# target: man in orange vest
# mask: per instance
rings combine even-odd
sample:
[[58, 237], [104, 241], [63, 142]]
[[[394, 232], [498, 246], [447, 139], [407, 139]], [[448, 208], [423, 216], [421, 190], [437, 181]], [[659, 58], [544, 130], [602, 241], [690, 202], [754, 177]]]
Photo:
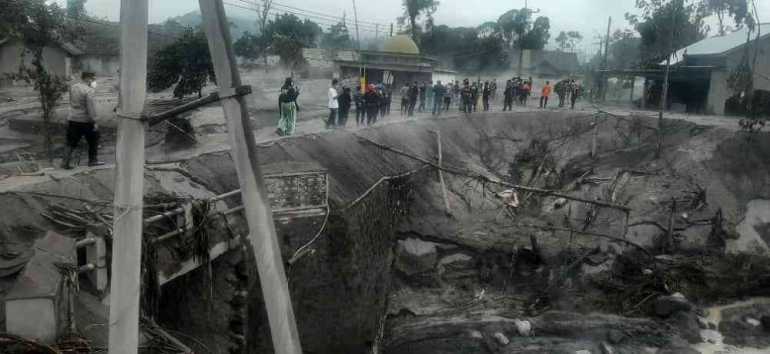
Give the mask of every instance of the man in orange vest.
[[551, 88], [550, 83], [551, 82], [547, 81], [544, 87], [542, 88], [540, 102], [540, 108], [545, 109], [547, 105], [548, 100], [548, 96], [549, 96], [551, 92]]

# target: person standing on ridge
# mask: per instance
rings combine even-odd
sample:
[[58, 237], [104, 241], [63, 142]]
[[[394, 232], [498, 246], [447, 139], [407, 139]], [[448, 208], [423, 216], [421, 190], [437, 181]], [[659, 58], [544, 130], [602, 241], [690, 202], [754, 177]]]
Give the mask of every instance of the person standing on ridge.
[[551, 88], [550, 83], [551, 82], [547, 81], [544, 87], [542, 88], [541, 93], [540, 104], [540, 108], [543, 109], [547, 108], [548, 98], [551, 92]]
[[495, 79], [494, 77], [492, 81], [490, 84], [491, 95], [491, 99], [493, 102], [496, 101], [496, 97], [498, 86], [496, 77]]
[[328, 91], [328, 107], [330, 112], [329, 117], [326, 121], [326, 128], [334, 128], [337, 124], [337, 118], [339, 105], [338, 100], [339, 95], [336, 88], [339, 82], [339, 79], [333, 79], [330, 87]]
[[419, 113], [423, 112], [425, 109], [427, 90], [426, 86], [424, 82], [422, 82], [419, 87], [419, 100], [420, 102], [418, 110]]
[[448, 111], [451, 104], [452, 97], [453, 95], [453, 91], [452, 87], [451, 82], [448, 82], [445, 87], [444, 100], [444, 111]]
[[379, 111], [380, 97], [375, 85], [370, 83], [367, 88], [367, 92], [364, 97], [365, 104], [367, 115], [367, 125], [371, 125], [377, 123], [377, 116]]
[[477, 86], [475, 80], [471, 86], [471, 107], [473, 110], [473, 112], [475, 112], [479, 102], [479, 87]]
[[463, 81], [463, 86], [460, 93], [461, 99], [462, 110], [467, 114], [472, 112], [471, 93], [471, 89], [467, 79]]
[[506, 108], [511, 111], [512, 111], [512, 107], [515, 93], [514, 86], [511, 80], [506, 81], [506, 86], [504, 92], [504, 106], [503, 111], [506, 111]]
[[70, 87], [70, 108], [66, 133], [66, 138], [67, 142], [61, 166], [64, 169], [71, 169], [75, 168], [71, 164], [72, 153], [77, 147], [82, 137], [84, 137], [88, 145], [88, 167], [99, 166], [105, 164], [98, 160], [98, 144], [100, 136], [99, 128], [96, 122], [97, 116], [94, 99], [96, 86], [95, 74], [90, 72], [82, 72], [81, 77], [81, 81], [74, 84]]
[[352, 94], [350, 88], [346, 87], [343, 87], [342, 92], [338, 97], [338, 105], [339, 107], [337, 124], [342, 127], [346, 126], [349, 111], [351, 106], [352, 99]]
[[432, 108], [433, 108], [433, 100], [434, 96], [432, 90], [434, 87], [433, 81], [431, 79], [426, 87], [426, 101], [427, 107]]
[[409, 88], [408, 95], [409, 101], [408, 116], [410, 117], [414, 116], [414, 111], [417, 104], [417, 100], [419, 95], [419, 90], [417, 81], [414, 81], [413, 85]]
[[439, 79], [432, 89], [433, 103], [433, 107], [432, 116], [440, 116], [442, 109], [442, 100], [445, 94], [445, 89], [440, 80]]
[[581, 86], [577, 83], [573, 83], [571, 87], [571, 95], [570, 100], [571, 98], [571, 109], [575, 110], [575, 106], [576, 102], [579, 98], [579, 96], [582, 90]]
[[402, 115], [406, 115], [408, 111], [409, 105], [409, 91], [410, 87], [407, 82], [400, 90], [401, 96], [401, 113]]
[[484, 108], [484, 111], [489, 111], [490, 105], [490, 98], [492, 94], [492, 91], [489, 82], [485, 82], [484, 85], [482, 92], [482, 96]]
[[463, 110], [461, 96], [461, 87], [459, 81], [460, 80], [456, 80], [452, 90], [454, 94], [454, 99], [456, 100], [457, 104], [459, 110]]

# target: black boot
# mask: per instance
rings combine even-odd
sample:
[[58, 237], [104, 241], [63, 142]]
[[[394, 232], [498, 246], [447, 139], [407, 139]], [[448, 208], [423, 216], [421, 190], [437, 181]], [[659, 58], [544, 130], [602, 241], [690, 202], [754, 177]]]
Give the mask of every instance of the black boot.
[[70, 170], [74, 168], [70, 163], [71, 163], [71, 159], [72, 155], [74, 149], [68, 146], [66, 146], [64, 151], [63, 160], [61, 166], [62, 169]]

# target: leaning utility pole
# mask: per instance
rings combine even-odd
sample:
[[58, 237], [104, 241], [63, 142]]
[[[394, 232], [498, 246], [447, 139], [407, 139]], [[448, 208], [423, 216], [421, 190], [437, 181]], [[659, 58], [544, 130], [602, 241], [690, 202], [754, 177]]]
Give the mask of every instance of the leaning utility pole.
[[[612, 19], [610, 15], [608, 22], [606, 36], [604, 42], [604, 49], [603, 68], [605, 71], [608, 70], [608, 55], [610, 40], [609, 35], [610, 37], [610, 32]], [[607, 89], [606, 88], [607, 84], [606, 73], [602, 73], [601, 100], [604, 101], [606, 97], [606, 93]]]
[[136, 354], [138, 349], [140, 302], [140, 278], [141, 270], [144, 166], [145, 158], [145, 123], [142, 118], [146, 95], [148, 20], [148, 0], [121, 0], [121, 12], [120, 59], [121, 63], [119, 100], [120, 104], [116, 112], [118, 119], [118, 128], [116, 150], [114, 209], [111, 290], [109, 312], [109, 354]]
[[236, 168], [249, 231], [249, 237], [246, 246], [252, 250], [256, 262], [274, 347], [274, 352], [278, 354], [301, 354], [301, 348], [283, 263], [264, 181], [259, 170], [254, 133], [251, 125], [245, 99], [236, 92], [242, 85], [232, 44], [232, 39], [222, 0], [199, 0], [204, 27], [220, 92], [221, 104], [226, 118], [229, 137], [231, 144], [231, 154]]
[[657, 133], [657, 140], [655, 154], [655, 158], [660, 158], [660, 153], [662, 141], [663, 121], [663, 114], [667, 99], [669, 81], [671, 57], [674, 50], [673, 42], [674, 42], [676, 23], [676, 18], [678, 14], [680, 5], [682, 0], [678, 0], [674, 3], [674, 7], [672, 17], [672, 25], [668, 45], [666, 65], [664, 80], [662, 87], [661, 99], [659, 103], [659, 119]]

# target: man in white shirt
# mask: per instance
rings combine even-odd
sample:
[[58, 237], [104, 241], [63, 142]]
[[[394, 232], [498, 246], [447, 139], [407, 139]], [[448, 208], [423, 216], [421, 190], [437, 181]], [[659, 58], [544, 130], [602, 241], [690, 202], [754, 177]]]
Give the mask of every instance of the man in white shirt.
[[337, 79], [333, 79], [332, 84], [328, 91], [328, 107], [330, 111], [330, 115], [326, 122], [326, 128], [334, 128], [336, 125], [338, 110], [339, 106], [338, 99], [338, 93], [336, 87], [338, 86], [339, 80]]

